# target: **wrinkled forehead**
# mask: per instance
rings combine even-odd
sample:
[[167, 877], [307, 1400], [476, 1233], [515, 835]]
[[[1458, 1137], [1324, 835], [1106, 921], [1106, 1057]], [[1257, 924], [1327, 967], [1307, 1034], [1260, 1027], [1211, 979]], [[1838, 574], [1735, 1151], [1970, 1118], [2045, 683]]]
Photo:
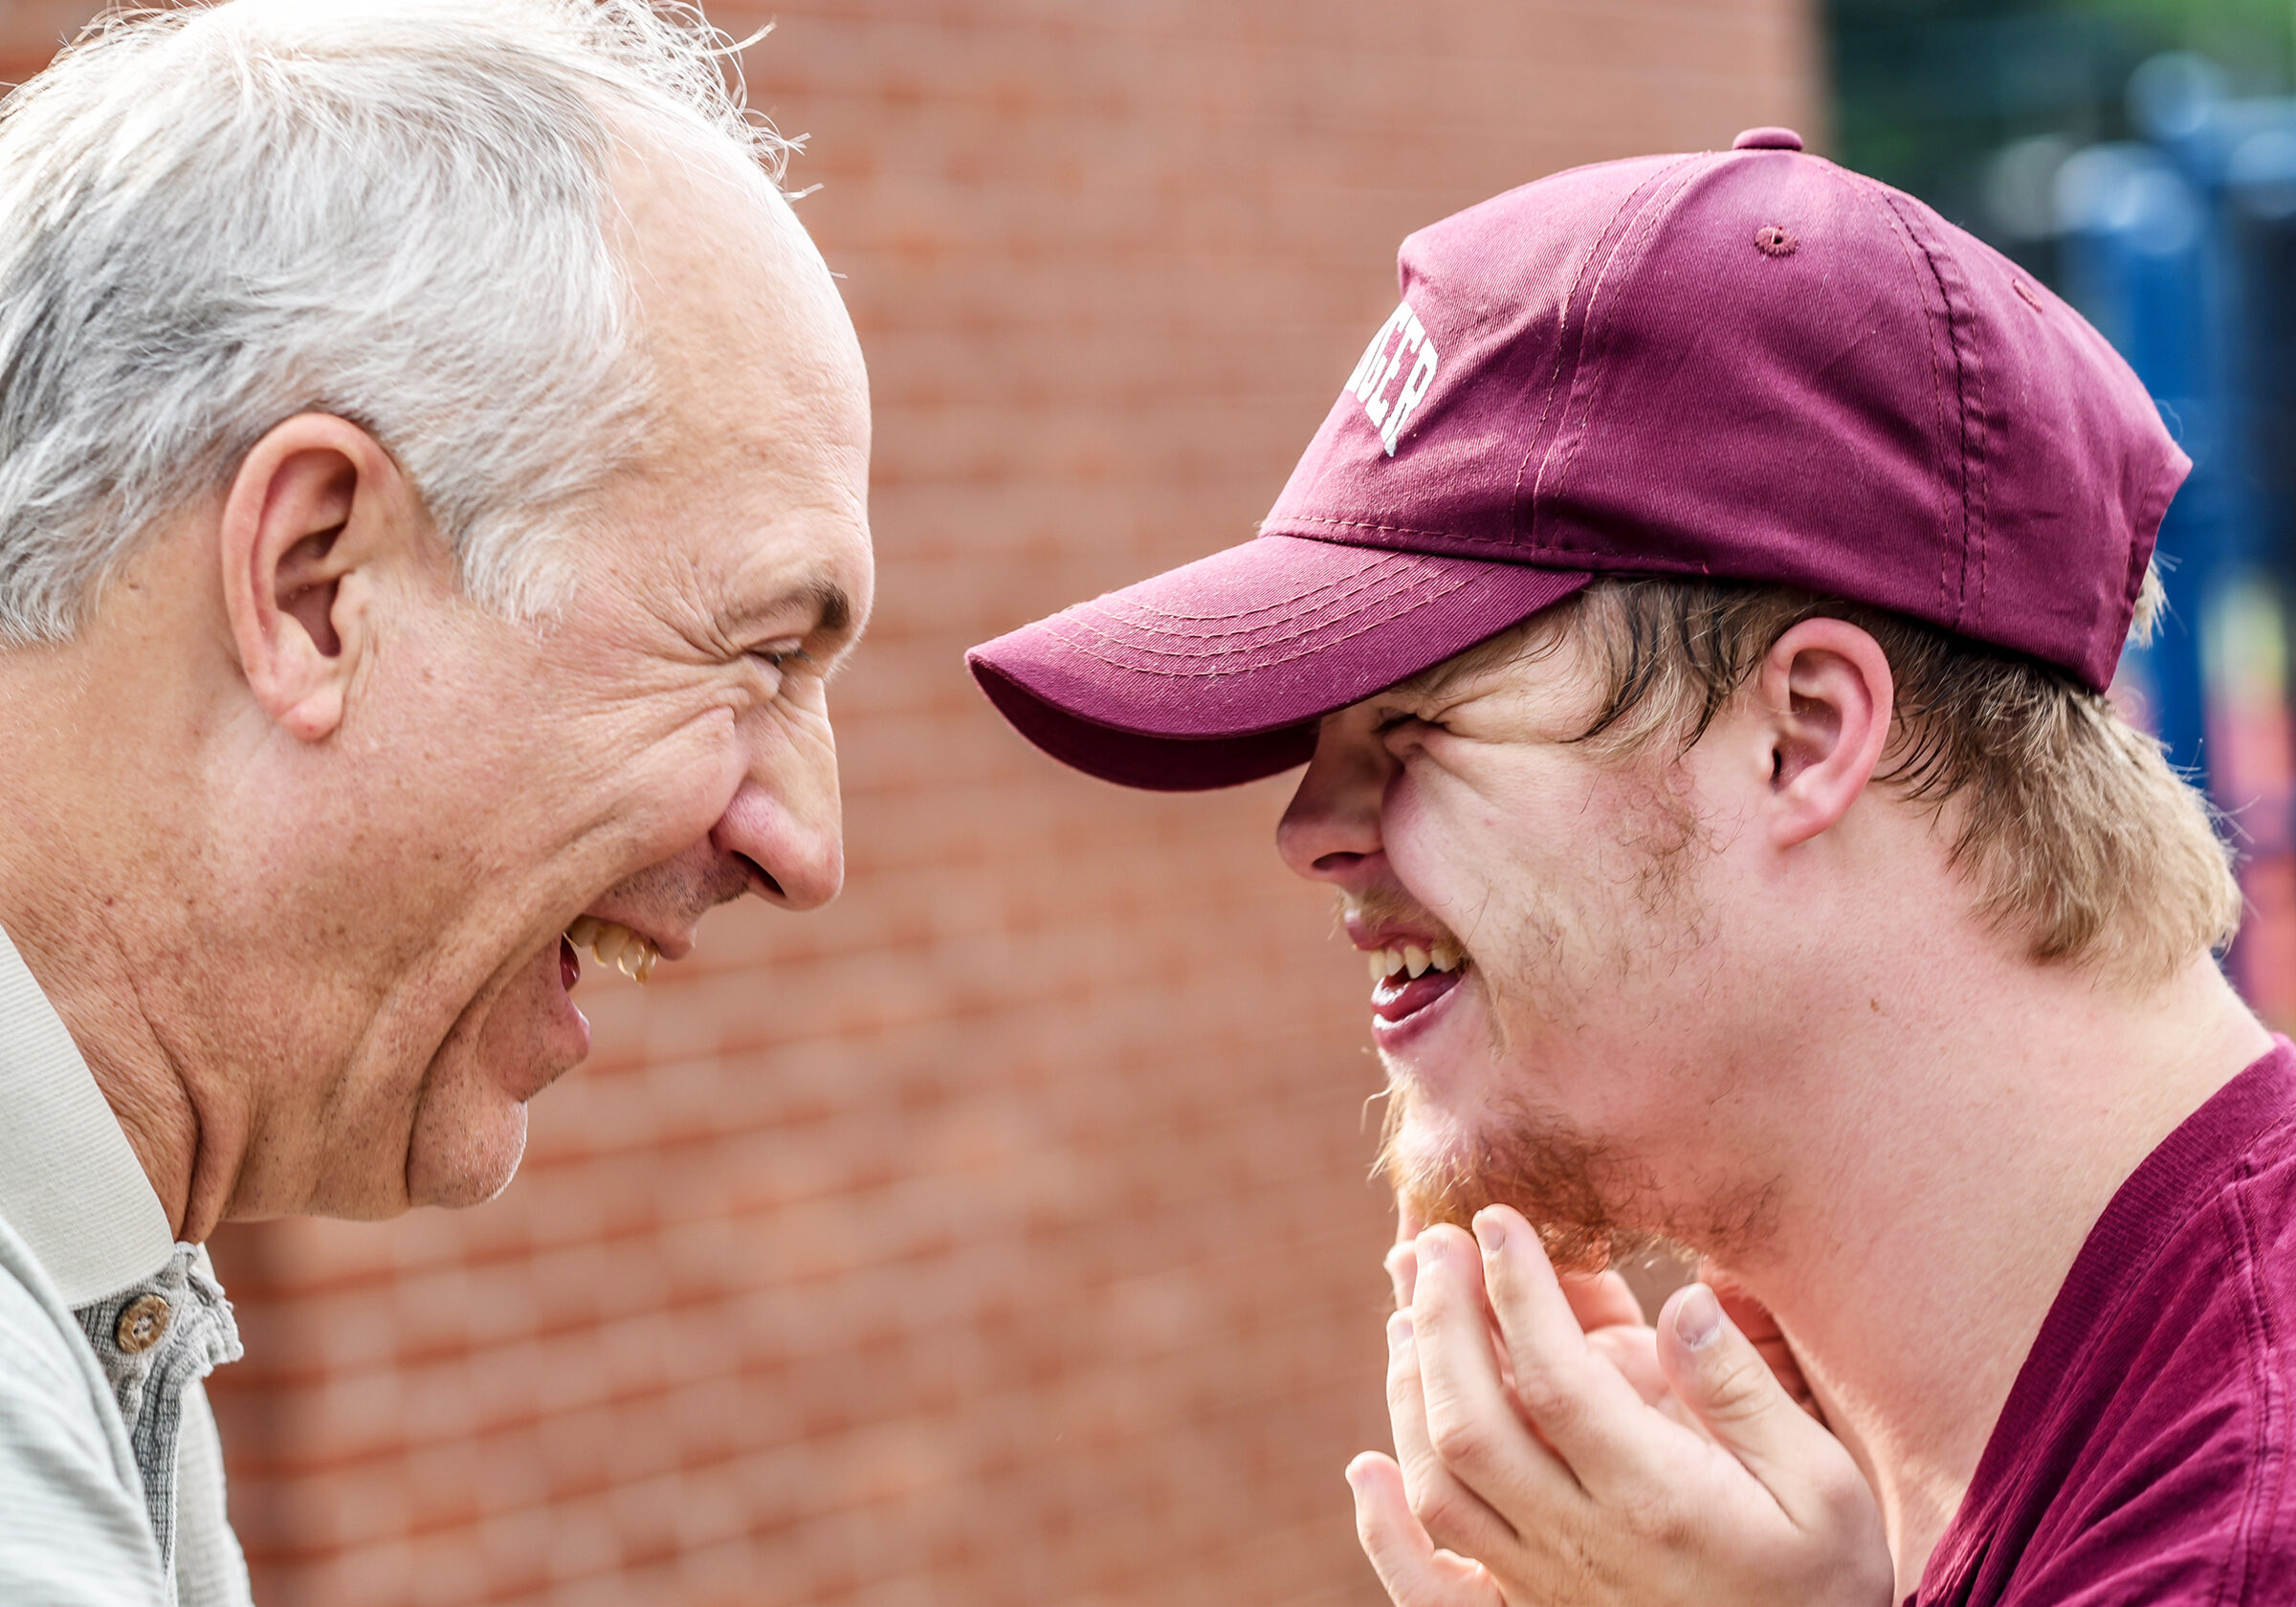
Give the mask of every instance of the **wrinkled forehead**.
[[872, 581], [866, 520], [870, 424], [866, 373], [853, 329], [820, 253], [766, 174], [720, 150], [689, 151], [673, 143], [628, 147], [616, 174], [623, 211], [621, 238], [642, 360], [650, 366], [651, 405], [641, 478], [678, 502], [678, 523], [694, 561], [686, 576], [700, 584], [712, 608], [754, 607], [760, 595], [798, 588], [834, 601], [821, 615], [857, 627], [869, 611]]
[[790, 446], [866, 455], [869, 440], [866, 372], [852, 325], [825, 261], [792, 208], [764, 171], [721, 143], [672, 137], [624, 143], [614, 181], [622, 214], [618, 233], [641, 350], [651, 368], [660, 424], [673, 440], [714, 442], [724, 436], [770, 432]]

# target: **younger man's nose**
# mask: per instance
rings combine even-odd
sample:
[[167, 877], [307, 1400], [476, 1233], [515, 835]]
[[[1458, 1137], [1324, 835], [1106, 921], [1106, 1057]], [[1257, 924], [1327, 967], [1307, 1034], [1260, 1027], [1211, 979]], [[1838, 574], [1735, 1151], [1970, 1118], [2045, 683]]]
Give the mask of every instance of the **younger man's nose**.
[[1301, 877], [1348, 888], [1362, 880], [1367, 863], [1381, 853], [1380, 808], [1393, 764], [1359, 711], [1350, 708], [1322, 718], [1314, 756], [1277, 828], [1277, 848], [1289, 867]]

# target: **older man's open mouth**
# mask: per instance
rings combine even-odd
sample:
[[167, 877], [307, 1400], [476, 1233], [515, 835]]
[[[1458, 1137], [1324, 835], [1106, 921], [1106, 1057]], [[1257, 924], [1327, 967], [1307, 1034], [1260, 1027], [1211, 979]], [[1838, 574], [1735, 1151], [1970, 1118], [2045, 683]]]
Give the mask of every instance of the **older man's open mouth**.
[[610, 965], [640, 983], [648, 982], [664, 951], [655, 941], [621, 923], [585, 914], [571, 922], [562, 936], [561, 957], [562, 976], [569, 992], [581, 979], [580, 949], [589, 948], [601, 964]]

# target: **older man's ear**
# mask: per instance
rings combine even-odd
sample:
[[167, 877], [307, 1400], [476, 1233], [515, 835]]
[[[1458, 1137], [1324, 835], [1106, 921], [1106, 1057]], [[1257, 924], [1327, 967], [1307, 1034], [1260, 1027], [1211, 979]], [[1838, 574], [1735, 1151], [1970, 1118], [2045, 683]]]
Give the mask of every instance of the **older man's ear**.
[[273, 720], [303, 742], [324, 741], [342, 723], [350, 687], [373, 649], [377, 611], [390, 591], [386, 575], [442, 563], [446, 558], [420, 500], [386, 451], [360, 427], [334, 415], [302, 413], [273, 428], [245, 456], [227, 495], [218, 534], [224, 602], [232, 642], [252, 693]]

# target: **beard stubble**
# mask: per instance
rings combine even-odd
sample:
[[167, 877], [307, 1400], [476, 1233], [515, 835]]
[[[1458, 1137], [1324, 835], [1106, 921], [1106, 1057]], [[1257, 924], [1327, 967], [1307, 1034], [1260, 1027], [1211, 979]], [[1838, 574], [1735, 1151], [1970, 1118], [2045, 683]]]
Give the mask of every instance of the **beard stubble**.
[[[1493, 1203], [1514, 1207], [1533, 1224], [1558, 1271], [1598, 1272], [1662, 1245], [1692, 1244], [1711, 1252], [1747, 1238], [1761, 1218], [1760, 1200], [1710, 1201], [1687, 1221], [1642, 1161], [1623, 1148], [1582, 1131], [1562, 1112], [1512, 1087], [1489, 1102], [1469, 1137], [1433, 1156], [1413, 1155], [1403, 1140], [1425, 1095], [1417, 1082], [1391, 1075], [1377, 1171], [1392, 1186], [1408, 1220], [1469, 1228], [1474, 1215]], [[1509, 979], [1495, 978], [1478, 956], [1490, 1008], [1492, 1060], [1504, 1067], [1508, 1059], [1504, 1002], [1551, 1021], [1566, 1018], [1575, 1002], [1559, 960], [1567, 945], [1584, 948], [1607, 925], [1600, 969], [1623, 986], [1651, 966], [1668, 964], [1711, 936], [1693, 862], [1706, 838], [1674, 778], [1643, 772], [1619, 833], [1627, 867], [1617, 898], [1599, 923], [1549, 895], [1534, 898], [1516, 923], [1523, 952], [1538, 958]], [[1406, 901], [1375, 892], [1358, 903], [1372, 919], [1415, 909]]]

